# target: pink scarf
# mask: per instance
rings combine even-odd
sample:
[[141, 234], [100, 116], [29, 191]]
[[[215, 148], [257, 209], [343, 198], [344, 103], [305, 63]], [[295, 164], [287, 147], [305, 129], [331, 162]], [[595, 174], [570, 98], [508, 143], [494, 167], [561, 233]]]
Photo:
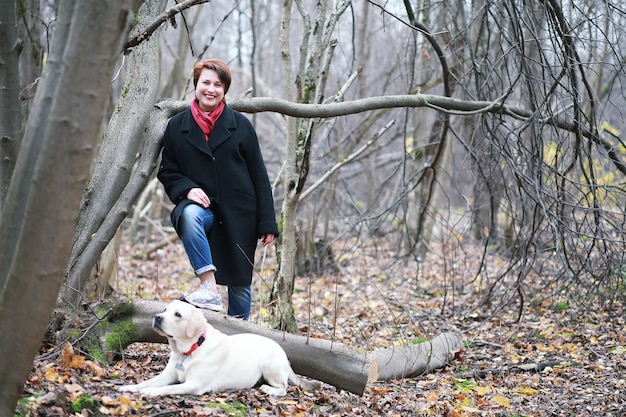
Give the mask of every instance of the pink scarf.
[[194, 119], [205, 135], [206, 141], [209, 141], [209, 136], [217, 120], [223, 112], [225, 106], [225, 102], [221, 101], [216, 109], [207, 114], [199, 107], [198, 100], [194, 98], [191, 104], [191, 111]]

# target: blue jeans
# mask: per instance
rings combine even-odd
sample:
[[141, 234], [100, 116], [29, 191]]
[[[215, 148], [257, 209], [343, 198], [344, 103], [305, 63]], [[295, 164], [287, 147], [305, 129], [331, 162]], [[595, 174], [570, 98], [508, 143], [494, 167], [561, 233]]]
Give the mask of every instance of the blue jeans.
[[248, 320], [250, 314], [251, 304], [251, 286], [232, 286], [228, 285], [228, 315], [243, 319], [244, 320]]
[[[217, 269], [213, 263], [211, 251], [208, 239], [208, 235], [214, 222], [214, 214], [210, 208], [204, 208], [196, 204], [189, 204], [183, 210], [178, 227], [178, 233], [196, 275], [200, 275], [211, 270], [216, 271]], [[251, 304], [251, 286], [232, 286], [228, 285], [228, 315], [248, 320], [250, 314]]]
[[217, 269], [213, 263], [211, 251], [208, 239], [208, 234], [212, 227], [214, 220], [214, 214], [210, 208], [204, 208], [196, 204], [188, 204], [183, 210], [179, 223], [177, 232], [197, 276], [212, 270], [214, 271]]

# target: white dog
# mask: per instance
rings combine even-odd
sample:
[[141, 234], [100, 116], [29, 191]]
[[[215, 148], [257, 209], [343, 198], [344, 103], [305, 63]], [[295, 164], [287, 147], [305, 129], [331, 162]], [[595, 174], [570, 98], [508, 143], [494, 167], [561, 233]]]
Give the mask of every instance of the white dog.
[[136, 392], [150, 396], [180, 394], [194, 394], [199, 395], [209, 392], [217, 392], [253, 388], [262, 378], [266, 384], [261, 385], [260, 390], [270, 395], [285, 396], [288, 382], [310, 389], [320, 389], [321, 382], [303, 380], [294, 373], [284, 351], [279, 344], [268, 338], [253, 334], [241, 334], [228, 336], [209, 325], [199, 309], [183, 301], [172, 301], [163, 313], [156, 314], [153, 319], [153, 328], [168, 339], [171, 350], [168, 362], [162, 373], [155, 377], [135, 385], [123, 385], [118, 390]]

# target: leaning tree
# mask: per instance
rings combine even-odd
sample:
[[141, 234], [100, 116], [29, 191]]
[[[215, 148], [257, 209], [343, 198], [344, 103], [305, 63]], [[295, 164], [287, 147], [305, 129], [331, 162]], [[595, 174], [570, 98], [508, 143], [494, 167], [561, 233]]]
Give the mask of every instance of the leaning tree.
[[[111, 82], [118, 56], [134, 15], [133, 2], [126, 0], [107, 2], [86, 0], [78, 2], [62, 2], [55, 28], [55, 39], [42, 74], [26, 126], [2, 209], [0, 224], [0, 333], [12, 336], [0, 345], [2, 387], [0, 391], [1, 415], [12, 414], [55, 304], [70, 252], [78, 210], [110, 96]], [[16, 31], [14, 15], [3, 21], [3, 30]], [[18, 56], [19, 43], [8, 44], [9, 55]], [[4, 143], [11, 139], [19, 143], [19, 136], [3, 136]], [[8, 2], [3, 1], [3, 10], [16, 11]], [[3, 153], [3, 159], [13, 154]], [[15, 65], [15, 57], [8, 63]]]

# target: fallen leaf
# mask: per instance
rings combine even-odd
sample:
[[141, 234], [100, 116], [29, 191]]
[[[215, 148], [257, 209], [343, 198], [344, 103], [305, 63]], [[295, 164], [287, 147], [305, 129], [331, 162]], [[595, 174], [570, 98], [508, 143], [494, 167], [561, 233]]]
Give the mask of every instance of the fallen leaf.
[[72, 345], [68, 342], [66, 342], [64, 348], [61, 353], [59, 366], [64, 367], [64, 368], [69, 366], [74, 356], [74, 353]]
[[80, 355], [74, 355], [69, 363], [69, 367], [75, 369], [84, 369], [85, 367], [85, 357]]
[[487, 387], [478, 386], [478, 385], [471, 388], [479, 395], [485, 395], [491, 392], [491, 389]]
[[98, 377], [102, 377], [105, 376], [105, 372], [104, 368], [103, 368], [95, 362], [93, 361], [85, 361], [85, 365], [88, 370], [93, 374]]
[[80, 385], [75, 383], [70, 383], [72, 384], [66, 384], [64, 385], [64, 389], [68, 392], [72, 394], [80, 393], [84, 392], [84, 388]]
[[108, 396], [105, 395], [100, 398], [100, 401], [103, 405], [108, 406], [116, 406], [122, 403], [120, 399], [116, 399], [112, 397]]
[[285, 399], [278, 401], [277, 404], [288, 405], [297, 405], [298, 403], [298, 401], [290, 399]]
[[527, 386], [525, 386], [518, 388], [517, 391], [522, 394], [531, 395], [536, 395], [538, 392], [538, 390], [532, 388]]
[[498, 395], [497, 394], [494, 398], [495, 402], [502, 406], [507, 408], [511, 408], [511, 406], [510, 401], [506, 398], [502, 396]]
[[427, 393], [426, 400], [430, 402], [436, 402], [438, 398], [438, 396], [436, 392], [435, 391], [431, 391]]
[[447, 412], [446, 417], [461, 417], [461, 413], [454, 409], [451, 409]]
[[50, 367], [47, 367], [45, 371], [45, 376], [46, 380], [51, 381], [55, 381], [57, 380], [59, 375], [57, 370]]

